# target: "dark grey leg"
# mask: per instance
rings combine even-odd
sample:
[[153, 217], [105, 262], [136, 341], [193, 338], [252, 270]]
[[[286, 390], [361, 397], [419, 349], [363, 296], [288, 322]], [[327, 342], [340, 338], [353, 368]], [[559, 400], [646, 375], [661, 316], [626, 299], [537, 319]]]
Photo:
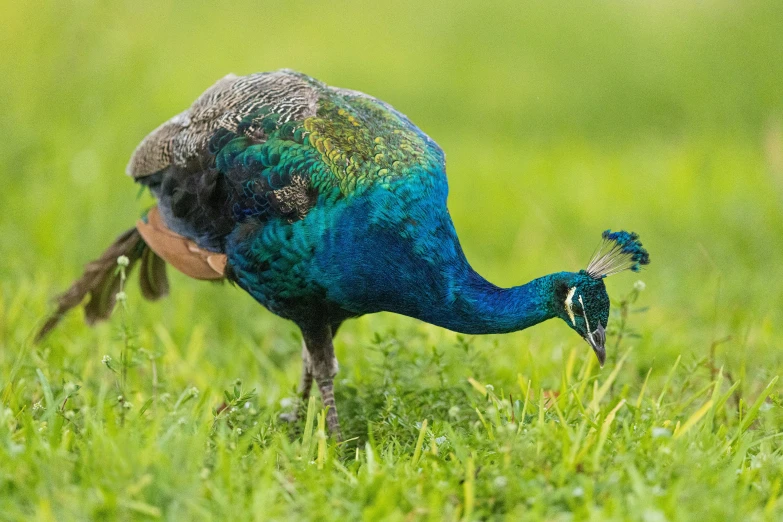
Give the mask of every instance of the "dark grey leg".
[[303, 340], [302, 345], [302, 370], [299, 391], [301, 399], [296, 405], [292, 412], [281, 414], [280, 418], [287, 422], [294, 422], [298, 421], [303, 411], [306, 412], [310, 395], [312, 390], [313, 376], [311, 369], [310, 358], [305, 342]]
[[327, 408], [326, 415], [326, 423], [330, 432], [338, 441], [342, 441], [342, 437], [333, 391], [333, 378], [323, 380], [318, 383], [324, 407]]
[[313, 380], [313, 377], [310, 358], [305, 342], [303, 340], [302, 347], [302, 372], [299, 391], [301, 395], [302, 404], [306, 409], [311, 392]]
[[308, 354], [310, 373], [318, 385], [324, 407], [327, 408], [326, 421], [330, 433], [337, 439], [341, 439], [340, 427], [333, 392], [333, 381], [338, 369], [338, 364], [334, 354], [331, 326], [326, 325], [317, 328], [302, 330]]

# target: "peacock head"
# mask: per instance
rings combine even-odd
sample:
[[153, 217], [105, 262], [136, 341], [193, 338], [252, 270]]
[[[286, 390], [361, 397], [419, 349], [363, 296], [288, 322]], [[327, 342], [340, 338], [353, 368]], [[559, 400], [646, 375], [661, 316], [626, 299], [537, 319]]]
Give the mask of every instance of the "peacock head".
[[575, 273], [565, 274], [556, 281], [555, 292], [555, 309], [558, 316], [591, 345], [602, 367], [605, 360], [606, 329], [609, 317], [610, 303], [603, 279], [609, 276], [627, 270], [638, 272], [642, 265], [649, 265], [649, 254], [642, 246], [637, 234], [623, 231], [615, 232], [608, 230], [602, 234], [602, 241], [585, 270]]

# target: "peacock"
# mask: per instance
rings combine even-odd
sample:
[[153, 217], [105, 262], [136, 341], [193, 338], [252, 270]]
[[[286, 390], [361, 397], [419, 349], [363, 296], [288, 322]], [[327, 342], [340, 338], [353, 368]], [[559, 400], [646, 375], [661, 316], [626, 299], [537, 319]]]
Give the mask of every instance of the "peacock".
[[126, 255], [129, 270], [139, 263], [141, 293], [152, 301], [169, 293], [165, 263], [198, 280], [230, 280], [270, 311], [297, 324], [303, 338], [300, 393], [306, 402], [315, 381], [326, 409], [329, 431], [339, 439], [340, 429], [334, 395], [334, 379], [339, 369], [332, 342], [344, 320], [382, 311], [397, 313], [465, 334], [496, 334], [522, 330], [552, 318], [560, 318], [589, 344], [603, 367], [610, 301], [602, 278], [626, 270], [637, 271], [650, 260], [636, 233], [606, 231], [586, 270], [548, 274], [517, 287], [501, 288], [485, 280], [468, 264], [447, 208], [447, 183], [444, 151], [427, 135], [388, 103], [356, 91], [332, 87], [292, 69], [241, 76], [227, 75], [203, 93], [190, 108], [168, 120], [143, 139], [131, 157], [126, 173], [149, 190], [158, 202], [112, 244], [57, 301], [57, 309], [38, 332], [38, 340], [48, 333], [68, 310], [79, 305], [89, 295], [84, 314], [89, 325], [110, 316], [119, 286], [116, 259]]

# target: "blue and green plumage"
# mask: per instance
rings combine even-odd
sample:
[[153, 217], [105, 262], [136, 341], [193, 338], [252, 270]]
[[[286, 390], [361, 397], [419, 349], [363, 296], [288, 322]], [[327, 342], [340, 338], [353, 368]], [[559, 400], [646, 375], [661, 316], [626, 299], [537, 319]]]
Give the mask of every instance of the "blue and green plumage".
[[129, 165], [129, 174], [152, 190], [167, 228], [207, 251], [226, 255], [225, 275], [271, 311], [298, 324], [306, 343], [304, 377], [316, 378], [327, 403], [336, 366], [330, 339], [343, 320], [383, 310], [407, 315], [460, 332], [476, 334], [508, 332], [523, 329], [553, 317], [560, 317], [592, 345], [603, 363], [603, 337], [610, 308], [602, 278], [623, 268], [637, 269], [650, 261], [635, 234], [605, 232], [604, 237], [610, 251], [600, 250], [586, 271], [550, 274], [514, 288], [500, 289], [477, 274], [467, 262], [446, 206], [448, 189], [443, 150], [404, 116], [385, 103], [358, 92], [334, 88], [291, 70], [240, 77], [227, 77], [204, 93], [191, 108], [158, 128], [140, 144]]

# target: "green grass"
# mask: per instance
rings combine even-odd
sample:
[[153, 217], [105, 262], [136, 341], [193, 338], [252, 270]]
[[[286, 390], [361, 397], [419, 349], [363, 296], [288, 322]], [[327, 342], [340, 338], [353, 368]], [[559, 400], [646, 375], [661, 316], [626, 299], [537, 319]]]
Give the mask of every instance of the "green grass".
[[[168, 519], [177, 520], [459, 520], [777, 520], [783, 517], [783, 414], [779, 376], [783, 373], [783, 64], [783, 19], [777, 1], [610, 3], [423, 2], [265, 5], [242, 1], [221, 7], [210, 4], [51, 2], [35, 7], [1, 0], [0, 52], [0, 520]], [[652, 264], [643, 274], [614, 276], [606, 283], [614, 301], [606, 367], [599, 369], [588, 346], [558, 321], [506, 336], [464, 337], [390, 313], [347, 322], [335, 343], [341, 368], [335, 387], [346, 443], [325, 439], [318, 401], [309, 405], [307, 421], [291, 427], [277, 418], [290, 408], [300, 370], [300, 338], [291, 324], [272, 316], [235, 287], [194, 282], [171, 271], [172, 296], [158, 303], [144, 303], [131, 276], [127, 304], [106, 323], [89, 330], [75, 311], [42, 345], [31, 344], [32, 335], [51, 308], [50, 300], [150, 203], [122, 173], [131, 151], [147, 131], [188, 105], [203, 89], [228, 72], [244, 73], [294, 67], [335, 85], [363, 90], [396, 105], [442, 145], [448, 155], [451, 212], [470, 262], [493, 282], [508, 286], [546, 273], [583, 267], [605, 228], [635, 229], [651, 252]], [[637, 278], [647, 283], [643, 292], [633, 290]]]

